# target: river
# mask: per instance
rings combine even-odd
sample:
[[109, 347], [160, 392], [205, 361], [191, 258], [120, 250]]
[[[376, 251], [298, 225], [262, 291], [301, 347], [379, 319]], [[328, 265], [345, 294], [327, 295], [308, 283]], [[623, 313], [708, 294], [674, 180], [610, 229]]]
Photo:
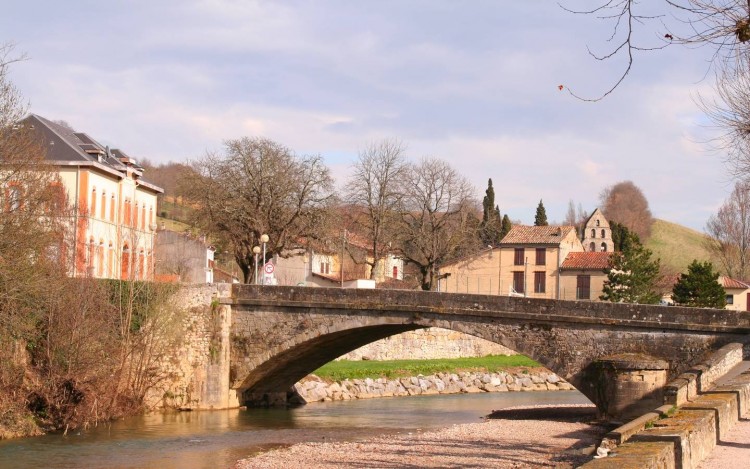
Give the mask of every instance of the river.
[[524, 405], [590, 403], [583, 395], [575, 391], [549, 391], [545, 392], [494, 393], [421, 396], [417, 397], [372, 399], [309, 404], [295, 409], [262, 409], [188, 412], [146, 415], [126, 419], [85, 431], [6, 441], [0, 441], [0, 468], [135, 468], [190, 469], [227, 468], [243, 457], [275, 447], [310, 441], [350, 440], [391, 433], [420, 431], [462, 423], [476, 422], [493, 410]]

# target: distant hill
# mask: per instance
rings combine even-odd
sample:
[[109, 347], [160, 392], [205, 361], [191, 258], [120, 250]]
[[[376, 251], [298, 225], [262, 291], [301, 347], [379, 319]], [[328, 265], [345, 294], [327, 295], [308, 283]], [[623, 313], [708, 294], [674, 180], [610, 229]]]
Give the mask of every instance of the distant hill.
[[712, 261], [716, 270], [720, 269], [719, 264], [704, 247], [703, 242], [705, 235], [699, 232], [681, 225], [658, 219], [655, 219], [652, 229], [652, 234], [644, 245], [653, 252], [655, 258], [660, 258], [663, 265], [676, 273], [686, 272], [689, 264], [695, 259], [699, 261]]

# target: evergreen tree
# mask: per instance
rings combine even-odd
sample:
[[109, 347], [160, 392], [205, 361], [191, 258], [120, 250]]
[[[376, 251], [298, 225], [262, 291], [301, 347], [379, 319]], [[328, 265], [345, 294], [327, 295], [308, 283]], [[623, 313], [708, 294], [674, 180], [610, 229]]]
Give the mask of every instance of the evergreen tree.
[[652, 252], [641, 245], [637, 235], [629, 233], [623, 243], [624, 248], [623, 252], [615, 252], [611, 254], [608, 269], [606, 270], [607, 276], [600, 299], [604, 301], [646, 304], [656, 304], [660, 299], [660, 294], [656, 292], [655, 288], [659, 273], [659, 260], [651, 261]]
[[631, 232], [625, 225], [612, 221], [610, 223], [611, 232], [614, 246], [614, 251], [622, 252], [629, 248], [629, 243], [634, 240], [640, 243], [640, 239], [637, 234]]
[[491, 177], [490, 177], [483, 202], [483, 217], [480, 226], [479, 235], [481, 240], [484, 245], [496, 245], [502, 238], [502, 223], [499, 208], [494, 202], [495, 196]]
[[682, 273], [678, 281], [673, 288], [673, 299], [675, 303], [683, 306], [700, 307], [723, 309], [726, 305], [726, 294], [723, 287], [718, 281], [719, 273], [713, 271], [713, 265], [709, 262], [699, 262], [695, 259], [688, 267], [688, 274]]
[[535, 221], [534, 226], [548, 226], [547, 216], [546, 215], [546, 211], [544, 207], [541, 198], [536, 211]]
[[500, 235], [500, 239], [504, 238], [510, 231], [512, 227], [512, 224], [507, 214], [505, 214], [502, 219], [501, 230]]

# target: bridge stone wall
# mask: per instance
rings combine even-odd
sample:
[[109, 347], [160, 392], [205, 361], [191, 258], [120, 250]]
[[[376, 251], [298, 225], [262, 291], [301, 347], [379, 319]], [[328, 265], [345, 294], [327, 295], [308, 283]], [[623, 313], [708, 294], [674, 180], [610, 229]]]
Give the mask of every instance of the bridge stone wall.
[[146, 397], [148, 407], [198, 409], [214, 409], [239, 407], [235, 391], [230, 388], [229, 378], [230, 364], [230, 340], [231, 308], [219, 302], [222, 298], [226, 300], [231, 296], [231, 286], [226, 284], [206, 285], [184, 285], [175, 297], [176, 306], [183, 310], [181, 328], [183, 332], [182, 343], [168, 355], [162, 357], [159, 363], [160, 371], [166, 376], [161, 386], [152, 390]]
[[511, 355], [517, 353], [501, 345], [480, 338], [454, 331], [437, 328], [428, 328], [395, 335], [366, 345], [344, 355], [339, 359], [352, 360], [390, 360], [413, 359], [423, 360], [449, 358], [480, 357], [491, 355]]
[[231, 387], [241, 393], [254, 396], [286, 390], [311, 371], [345, 353], [366, 344], [397, 333], [429, 327], [438, 327], [465, 333], [497, 343], [532, 357], [571, 383], [596, 403], [600, 389], [592, 364], [596, 359], [623, 353], [638, 353], [665, 360], [670, 363], [669, 376], [676, 376], [709, 352], [733, 341], [747, 342], [747, 334], [750, 330], [750, 316], [729, 311], [650, 306], [405, 291], [314, 289], [278, 287], [234, 286], [232, 299], [231, 354]]

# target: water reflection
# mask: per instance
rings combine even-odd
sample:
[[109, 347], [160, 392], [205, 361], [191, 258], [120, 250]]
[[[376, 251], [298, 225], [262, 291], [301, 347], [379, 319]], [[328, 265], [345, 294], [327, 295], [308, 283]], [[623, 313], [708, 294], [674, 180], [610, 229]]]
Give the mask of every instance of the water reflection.
[[273, 447], [306, 441], [349, 440], [381, 434], [432, 428], [477, 421], [492, 410], [519, 405], [589, 403], [579, 392], [546, 392], [506, 393], [431, 396], [404, 398], [362, 400], [314, 404], [292, 409], [264, 409], [188, 412], [149, 415], [126, 419], [78, 433], [0, 442], [0, 467], [107, 468], [122, 468], [199, 469], [231, 466], [237, 459]]

